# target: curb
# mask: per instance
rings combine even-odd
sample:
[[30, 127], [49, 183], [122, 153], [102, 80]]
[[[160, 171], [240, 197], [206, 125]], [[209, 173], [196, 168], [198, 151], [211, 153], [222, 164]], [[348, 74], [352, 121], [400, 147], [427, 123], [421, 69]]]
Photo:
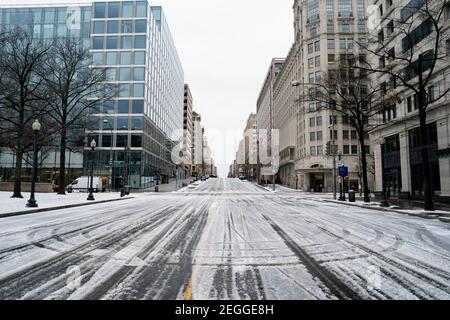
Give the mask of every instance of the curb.
[[134, 197], [125, 197], [127, 198], [113, 199], [105, 200], [86, 203], [76, 204], [67, 205], [61, 206], [36, 209], [25, 211], [21, 211], [8, 213], [0, 214], [0, 219], [3, 218], [18, 216], [26, 215], [43, 212], [52, 211], [71, 208], [87, 206], [92, 205], [106, 203], [121, 201], [130, 199], [134, 199]]
[[392, 212], [405, 215], [422, 218], [429, 219], [437, 219], [441, 221], [446, 223], [450, 223], [450, 217], [444, 216], [446, 215], [432, 214], [414, 214], [407, 212], [402, 211], [393, 209], [387, 209], [380, 207], [371, 207], [355, 204], [354, 203], [340, 202], [331, 200], [327, 200], [323, 199], [322, 201], [330, 203], [332, 203], [356, 207], [372, 210], [386, 212]]

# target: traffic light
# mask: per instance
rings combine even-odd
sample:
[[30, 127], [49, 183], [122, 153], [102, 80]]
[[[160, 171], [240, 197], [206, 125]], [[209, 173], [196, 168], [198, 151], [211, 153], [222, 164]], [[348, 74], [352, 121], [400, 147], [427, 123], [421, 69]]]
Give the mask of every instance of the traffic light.
[[325, 155], [328, 156], [330, 155], [331, 151], [331, 142], [329, 142], [331, 141], [327, 142], [325, 149]]

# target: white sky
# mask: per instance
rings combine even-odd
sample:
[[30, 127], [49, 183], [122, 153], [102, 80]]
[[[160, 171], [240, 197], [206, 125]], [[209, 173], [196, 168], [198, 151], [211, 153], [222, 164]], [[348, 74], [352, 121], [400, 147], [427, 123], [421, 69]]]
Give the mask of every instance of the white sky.
[[[150, 5], [161, 5], [166, 15], [185, 73], [185, 81], [190, 85], [194, 100], [194, 109], [202, 115], [202, 121], [206, 131], [206, 135], [215, 136], [218, 132], [224, 135], [232, 129], [242, 135], [249, 112], [256, 112], [256, 101], [272, 57], [283, 57], [287, 55], [293, 40], [293, 17], [292, 10], [293, 0], [151, 0]], [[212, 151], [221, 176], [225, 176], [237, 150], [237, 143], [211, 137], [210, 142]], [[0, 0], [0, 4], [72, 2], [77, 3], [77, 0], [22, 0], [18, 1]]]

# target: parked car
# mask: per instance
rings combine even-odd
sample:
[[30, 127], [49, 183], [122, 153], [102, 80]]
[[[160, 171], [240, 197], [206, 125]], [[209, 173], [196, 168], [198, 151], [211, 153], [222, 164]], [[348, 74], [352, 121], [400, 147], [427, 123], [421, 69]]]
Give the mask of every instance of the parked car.
[[246, 177], [242, 175], [241, 175], [240, 177], [239, 175], [239, 180], [243, 180], [241, 181], [246, 180]]
[[[73, 181], [72, 183], [67, 186], [67, 192], [71, 193], [75, 191], [82, 192], [88, 192], [90, 187], [90, 177], [86, 176], [82, 176]], [[95, 177], [94, 175], [93, 180], [93, 190], [94, 192], [98, 192], [102, 191], [102, 178], [100, 177]]]

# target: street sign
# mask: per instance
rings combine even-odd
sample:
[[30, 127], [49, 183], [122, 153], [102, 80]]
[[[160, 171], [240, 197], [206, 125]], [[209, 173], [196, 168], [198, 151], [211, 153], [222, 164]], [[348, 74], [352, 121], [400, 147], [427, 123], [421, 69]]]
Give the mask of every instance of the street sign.
[[339, 176], [343, 177], [347, 177], [348, 175], [348, 167], [343, 166], [339, 168]]

